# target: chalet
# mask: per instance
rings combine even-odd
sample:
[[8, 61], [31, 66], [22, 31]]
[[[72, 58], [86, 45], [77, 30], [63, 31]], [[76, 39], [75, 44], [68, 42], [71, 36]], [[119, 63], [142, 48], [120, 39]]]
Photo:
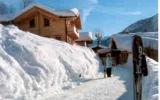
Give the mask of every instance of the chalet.
[[106, 65], [106, 58], [109, 56], [107, 55], [111, 55], [112, 59], [112, 66], [116, 66], [120, 64], [124, 64], [127, 63], [129, 55], [132, 53], [132, 36], [124, 34], [125, 35], [114, 35], [110, 38], [113, 38], [110, 40], [109, 47], [102, 49], [98, 50], [97, 52], [101, 59], [103, 64]]
[[38, 35], [50, 38], [54, 38], [58, 40], [64, 41], [72, 44], [73, 43], [79, 38], [79, 31], [81, 28], [81, 23], [79, 11], [76, 8], [68, 10], [60, 10], [58, 11], [44, 6], [39, 4], [32, 4], [13, 16], [6, 17], [1, 17], [0, 19], [0, 23], [4, 25], [11, 24], [13, 24], [17, 26], [22, 30], [31, 32]]
[[80, 36], [79, 37], [76, 41], [76, 43], [82, 46], [87, 46], [88, 48], [89, 44], [93, 43], [92, 42], [92, 32], [80, 32]]
[[116, 66], [120, 64], [125, 64], [127, 62], [129, 53], [128, 52], [128, 51], [116, 49], [112, 49], [108, 47], [108, 48], [98, 50], [98, 55], [99, 55], [101, 59], [103, 64], [106, 65], [106, 58], [109, 57], [110, 57], [111, 54], [112, 60], [112, 66]]

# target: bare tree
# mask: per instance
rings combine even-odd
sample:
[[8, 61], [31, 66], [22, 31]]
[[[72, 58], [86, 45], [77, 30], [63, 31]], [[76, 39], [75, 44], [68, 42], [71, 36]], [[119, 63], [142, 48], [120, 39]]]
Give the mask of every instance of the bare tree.
[[6, 4], [4, 2], [0, 2], [0, 15], [8, 14], [7, 13], [7, 9], [8, 9]]
[[97, 41], [97, 45], [99, 45], [101, 40], [102, 39], [104, 35], [102, 30], [100, 28], [96, 28], [98, 29], [95, 29], [94, 35]]
[[35, 1], [33, 0], [21, 0], [22, 1], [22, 5], [24, 9], [26, 7]]

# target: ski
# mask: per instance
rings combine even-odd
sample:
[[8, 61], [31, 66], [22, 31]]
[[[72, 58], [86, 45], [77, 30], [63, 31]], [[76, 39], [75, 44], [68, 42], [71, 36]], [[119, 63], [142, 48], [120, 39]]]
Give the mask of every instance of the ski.
[[133, 76], [134, 82], [134, 100], [142, 100], [142, 78], [143, 76], [147, 76], [148, 74], [147, 66], [146, 61], [145, 54], [144, 56], [143, 49], [143, 45], [141, 37], [137, 35], [133, 36], [132, 48], [133, 54], [133, 72], [134, 76], [133, 74], [134, 78]]

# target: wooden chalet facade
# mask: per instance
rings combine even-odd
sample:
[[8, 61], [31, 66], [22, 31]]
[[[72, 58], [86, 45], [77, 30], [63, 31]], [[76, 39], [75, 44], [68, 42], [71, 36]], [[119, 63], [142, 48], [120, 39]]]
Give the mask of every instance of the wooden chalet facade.
[[41, 5], [34, 4], [24, 9], [18, 14], [9, 20], [5, 21], [6, 20], [0, 20], [0, 23], [5, 24], [3, 25], [9, 24], [13, 24], [17, 26], [22, 30], [24, 31], [28, 31], [41, 36], [50, 38], [54, 38], [58, 40], [64, 41], [72, 44], [76, 41], [75, 40], [79, 38], [79, 31], [81, 28], [81, 22], [79, 13], [77, 9], [73, 9], [65, 11], [57, 11], [46, 7]]

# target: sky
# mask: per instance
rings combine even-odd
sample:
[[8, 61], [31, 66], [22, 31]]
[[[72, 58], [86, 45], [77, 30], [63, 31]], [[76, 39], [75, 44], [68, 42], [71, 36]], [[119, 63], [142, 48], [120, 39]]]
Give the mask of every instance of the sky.
[[[74, 8], [78, 8], [80, 12], [81, 17], [82, 29], [81, 31], [88, 31], [95, 32], [97, 28], [98, 29], [101, 30], [106, 36], [117, 33], [121, 31], [128, 26], [133, 23], [141, 19], [142, 19], [153, 16], [153, 15], [157, 14], [158, 10], [158, 0], [36, 0], [33, 2], [37, 2], [46, 6], [50, 7], [54, 9], [61, 10]], [[0, 1], [4, 1], [6, 4], [11, 5], [16, 5], [18, 11], [21, 3], [20, 1], [22, 0], [0, 0]]]

